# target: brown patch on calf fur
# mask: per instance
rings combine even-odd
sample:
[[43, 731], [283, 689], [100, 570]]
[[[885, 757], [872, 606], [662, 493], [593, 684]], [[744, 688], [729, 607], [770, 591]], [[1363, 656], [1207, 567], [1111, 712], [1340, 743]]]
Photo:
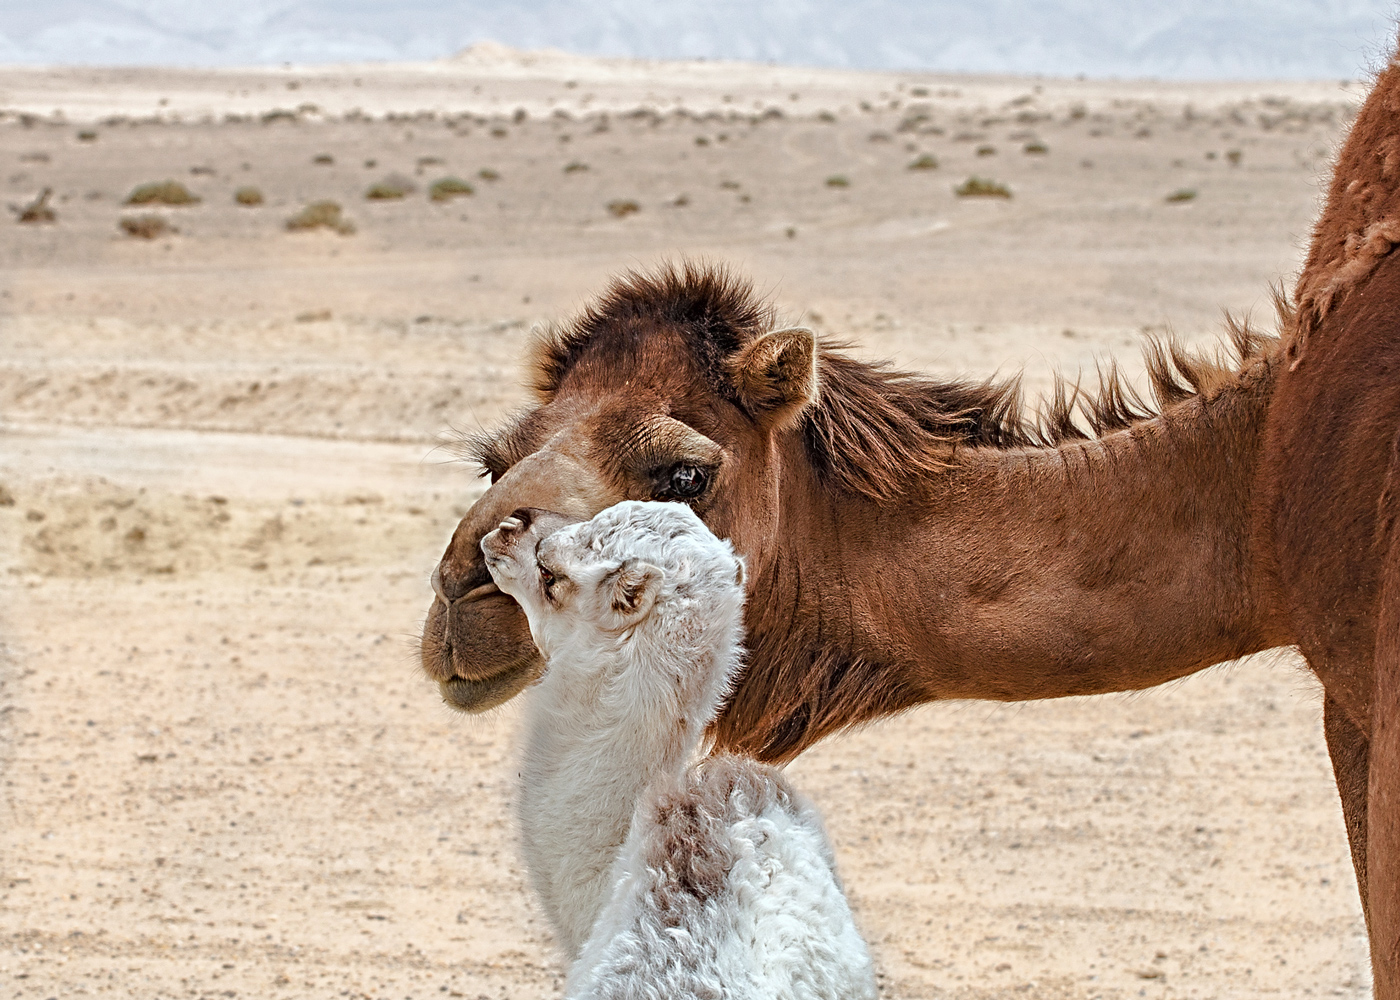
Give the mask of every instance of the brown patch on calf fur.
[[1292, 364], [1300, 364], [1307, 342], [1337, 303], [1368, 278], [1376, 266], [1400, 243], [1400, 135], [1394, 124], [1400, 117], [1400, 64], [1394, 57], [1376, 79], [1371, 93], [1355, 121], [1335, 165], [1326, 208], [1314, 227], [1310, 250], [1294, 294], [1298, 307], [1297, 324], [1287, 348]]
[[643, 859], [646, 868], [663, 874], [656, 882], [663, 891], [653, 900], [668, 926], [679, 926], [683, 921], [682, 913], [721, 894], [736, 859], [724, 829], [741, 819], [775, 807], [794, 814], [800, 810], [792, 791], [778, 771], [743, 757], [718, 752], [684, 775], [678, 787], [660, 797], [654, 808], [653, 820], [661, 836], [647, 836], [649, 848]]

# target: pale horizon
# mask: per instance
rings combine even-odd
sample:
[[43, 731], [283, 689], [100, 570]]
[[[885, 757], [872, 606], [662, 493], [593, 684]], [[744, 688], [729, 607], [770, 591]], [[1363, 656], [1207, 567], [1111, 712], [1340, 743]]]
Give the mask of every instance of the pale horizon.
[[664, 4], [617, 0], [603, 9], [547, 0], [420, 0], [392, 5], [361, 0], [256, 0], [238, 7], [167, 0], [66, 0], [41, 6], [19, 0], [0, 0], [0, 65], [203, 67], [303, 65], [436, 60], [487, 40], [520, 50], [555, 49], [582, 56], [750, 61], [800, 67], [1184, 80], [1237, 79], [1358, 79], [1384, 62], [1395, 34], [1396, 6], [1392, 0], [1294, 0], [1236, 3], [1224, 8], [1198, 0], [1120, 5], [1094, 0], [1057, 0], [1045, 3], [953, 1], [919, 7], [886, 0], [782, 0], [757, 7], [728, 0]]

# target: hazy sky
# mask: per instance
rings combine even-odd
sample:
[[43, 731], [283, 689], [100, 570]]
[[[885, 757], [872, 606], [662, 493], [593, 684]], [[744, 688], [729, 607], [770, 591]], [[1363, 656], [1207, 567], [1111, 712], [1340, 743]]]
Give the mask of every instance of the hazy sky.
[[592, 55], [735, 58], [831, 66], [1164, 77], [1357, 77], [1384, 58], [1393, 37], [1396, 0], [945, 0], [923, 3], [892, 0], [606, 0], [582, 3], [553, 0], [160, 0], [0, 0], [0, 62], [209, 65], [438, 58], [485, 39], [520, 47], [554, 47]]

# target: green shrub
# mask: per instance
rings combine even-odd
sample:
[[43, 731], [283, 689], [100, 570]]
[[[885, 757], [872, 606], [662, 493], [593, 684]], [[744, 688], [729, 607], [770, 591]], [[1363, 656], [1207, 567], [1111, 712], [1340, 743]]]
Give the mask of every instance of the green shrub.
[[150, 240], [173, 233], [174, 229], [166, 218], [157, 214], [145, 214], [124, 217], [119, 220], [119, 227], [128, 235], [137, 238]]
[[1188, 188], [1181, 188], [1167, 195], [1165, 199], [1167, 203], [1178, 203], [1187, 202], [1193, 200], [1197, 197], [1197, 190]]
[[845, 175], [833, 175], [826, 178], [825, 185], [834, 188], [846, 188], [850, 186], [850, 181]]
[[368, 200], [395, 200], [402, 199], [416, 190], [416, 184], [411, 180], [400, 175], [394, 174], [369, 186], [364, 197]]
[[306, 231], [321, 228], [329, 228], [345, 236], [355, 232], [354, 224], [343, 216], [341, 207], [336, 201], [324, 200], [308, 204], [298, 213], [287, 220], [286, 227], [289, 231]]
[[918, 171], [924, 171], [937, 169], [939, 165], [938, 159], [930, 154], [922, 154], [909, 164], [908, 169]]
[[640, 205], [634, 200], [626, 199], [624, 200], [615, 200], [608, 203], [607, 210], [616, 217], [622, 218], [640, 211]]
[[449, 176], [440, 179], [432, 183], [429, 189], [430, 200], [437, 202], [448, 201], [459, 196], [470, 196], [474, 194], [474, 189], [470, 184], [458, 178]]
[[1044, 143], [1040, 141], [1027, 142], [1023, 148], [1023, 152], [1028, 155], [1046, 155], [1049, 151], [1049, 147]]
[[234, 194], [234, 200], [236, 204], [249, 207], [264, 204], [264, 197], [262, 193], [258, 188], [250, 186], [245, 186], [237, 189]]
[[181, 183], [171, 180], [149, 183], [137, 186], [126, 198], [125, 204], [132, 205], [160, 204], [174, 206], [181, 206], [199, 203], [200, 199], [194, 195]]
[[989, 197], [1012, 198], [1012, 193], [1008, 186], [993, 180], [974, 176], [969, 178], [955, 189], [955, 193], [960, 197]]

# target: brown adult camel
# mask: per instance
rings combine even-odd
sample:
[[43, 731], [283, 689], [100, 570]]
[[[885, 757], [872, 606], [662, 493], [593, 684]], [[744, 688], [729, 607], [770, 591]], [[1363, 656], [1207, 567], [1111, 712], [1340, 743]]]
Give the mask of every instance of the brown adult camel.
[[1092, 398], [1061, 385], [1042, 420], [1025, 419], [1015, 384], [947, 382], [860, 364], [799, 330], [781, 330], [740, 280], [692, 265], [623, 278], [574, 322], [543, 340], [533, 361], [535, 408], [480, 443], [480, 458], [493, 483], [460, 524], [433, 578], [437, 595], [423, 631], [422, 662], [451, 705], [471, 711], [503, 703], [536, 677], [540, 666], [521, 610], [490, 583], [478, 541], [518, 507], [546, 508], [583, 519], [624, 498], [686, 501], [746, 556], [751, 574], [746, 623], [752, 663], [714, 729], [720, 746], [785, 761], [831, 732], [937, 698], [1020, 700], [1142, 689], [1266, 648], [1297, 644], [1325, 685], [1325, 723], [1370, 932], [1377, 998], [1400, 1000], [1400, 542], [1400, 256], [1389, 253], [1400, 238], [1400, 71], [1394, 63], [1379, 78], [1346, 143], [1292, 310], [1282, 309], [1283, 345], [1232, 324], [1235, 364], [1215, 363], [1160, 345], [1148, 354], [1155, 413], [1111, 375]]

